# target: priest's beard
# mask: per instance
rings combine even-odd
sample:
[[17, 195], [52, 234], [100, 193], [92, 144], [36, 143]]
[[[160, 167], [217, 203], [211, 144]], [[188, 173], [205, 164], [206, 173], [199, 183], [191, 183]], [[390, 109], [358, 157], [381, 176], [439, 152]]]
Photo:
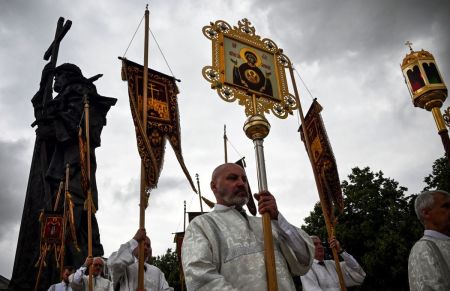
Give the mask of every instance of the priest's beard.
[[[249, 199], [248, 194], [245, 188], [243, 189], [239, 189], [233, 192], [222, 189], [219, 192], [220, 195], [222, 199], [226, 202], [227, 206], [233, 206], [242, 208], [242, 206], [246, 205]], [[242, 192], [245, 192], [245, 195], [242, 195]]]

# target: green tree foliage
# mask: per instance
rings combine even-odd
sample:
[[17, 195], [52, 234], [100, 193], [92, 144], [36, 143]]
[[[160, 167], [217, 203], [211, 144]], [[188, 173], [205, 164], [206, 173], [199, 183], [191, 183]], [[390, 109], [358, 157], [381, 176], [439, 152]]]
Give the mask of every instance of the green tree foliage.
[[[376, 173], [372, 172], [369, 167], [361, 169], [356, 166], [348, 177], [348, 181], [343, 181], [342, 186], [344, 198], [344, 213], [338, 217], [338, 224], [336, 228], [337, 238], [341, 243], [362, 265], [367, 275], [363, 285], [353, 290], [394, 290], [398, 291], [409, 290], [407, 274], [407, 264], [410, 248], [421, 235], [423, 230], [414, 213], [411, 196], [406, 198], [405, 193], [407, 188], [400, 186], [395, 180], [385, 177], [381, 171]], [[326, 228], [322, 215], [322, 211], [319, 203], [317, 203], [310, 215], [305, 219], [306, 225], [301, 228], [311, 234], [317, 234], [323, 239], [327, 238]]]
[[181, 290], [180, 279], [180, 272], [178, 259], [176, 251], [172, 251], [169, 247], [164, 255], [155, 257], [152, 258], [152, 264], [159, 268], [164, 274], [169, 286], [174, 288], [174, 290]]
[[444, 157], [437, 159], [434, 163], [432, 167], [432, 173], [423, 179], [427, 185], [424, 189], [424, 191], [431, 190], [437, 190], [435, 189], [444, 190], [450, 193], [450, 167], [447, 159], [444, 155]]

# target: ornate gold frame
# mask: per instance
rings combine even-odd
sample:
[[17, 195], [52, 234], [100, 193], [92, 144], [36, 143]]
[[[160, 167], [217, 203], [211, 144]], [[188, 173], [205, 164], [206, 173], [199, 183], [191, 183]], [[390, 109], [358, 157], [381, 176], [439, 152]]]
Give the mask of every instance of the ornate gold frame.
[[[211, 88], [216, 90], [220, 98], [228, 102], [233, 102], [238, 99], [239, 104], [245, 106], [245, 114], [249, 116], [258, 114], [263, 115], [271, 112], [276, 116], [283, 119], [292, 114], [294, 110], [298, 108], [298, 103], [295, 97], [289, 93], [286, 77], [285, 70], [289, 66], [290, 61], [280, 48], [271, 40], [267, 38], [261, 39], [261, 37], [255, 34], [255, 29], [247, 19], [238, 20], [238, 26], [231, 27], [226, 21], [219, 20], [207, 26], [203, 27], [202, 31], [205, 36], [212, 41], [212, 66], [205, 66], [202, 71], [202, 75], [207, 81], [211, 83]], [[229, 39], [256, 51], [263, 52], [272, 57], [273, 70], [275, 74], [270, 79], [276, 81], [272, 85], [273, 94], [269, 95], [234, 84], [227, 79], [226, 74], [225, 50], [224, 44]]]

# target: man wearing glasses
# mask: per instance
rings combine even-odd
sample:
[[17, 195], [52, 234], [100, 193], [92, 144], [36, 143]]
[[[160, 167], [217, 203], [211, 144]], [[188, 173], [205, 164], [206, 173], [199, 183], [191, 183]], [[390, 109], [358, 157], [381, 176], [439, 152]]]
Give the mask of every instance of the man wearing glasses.
[[74, 291], [89, 291], [89, 286], [88, 282], [89, 278], [89, 267], [93, 268], [93, 274], [92, 279], [93, 291], [113, 291], [112, 284], [109, 280], [102, 277], [101, 274], [103, 270], [104, 260], [100, 257], [90, 258], [88, 257], [85, 262], [75, 273], [71, 279], [71, 286]]

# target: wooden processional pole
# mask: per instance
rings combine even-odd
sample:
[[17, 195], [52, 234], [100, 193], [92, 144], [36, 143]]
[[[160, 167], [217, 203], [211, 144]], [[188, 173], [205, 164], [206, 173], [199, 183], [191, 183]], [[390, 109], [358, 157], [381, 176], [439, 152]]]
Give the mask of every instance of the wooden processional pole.
[[225, 163], [228, 163], [227, 147], [227, 140], [226, 129], [226, 125], [224, 125], [224, 133], [223, 137], [224, 141], [224, 151]]
[[[268, 191], [264, 154], [263, 143], [264, 138], [269, 134], [270, 128], [270, 124], [264, 116], [259, 114], [252, 114], [246, 121], [243, 128], [248, 138], [252, 140], [254, 144], [257, 167], [258, 188], [259, 192], [264, 191]], [[277, 281], [274, 248], [272, 231], [270, 214], [265, 212], [262, 216], [265, 256], [265, 262], [268, 290], [270, 291], [274, 291], [278, 290], [277, 285]], [[252, 93], [254, 112], [256, 112], [256, 95]]]
[[[295, 97], [298, 103], [298, 109], [301, 121], [303, 132], [304, 140], [310, 161], [312, 161], [312, 154], [310, 146], [308, 134], [307, 135], [305, 120], [295, 80], [292, 65], [290, 60], [288, 64], [292, 84], [294, 89]], [[325, 197], [322, 190], [323, 188], [316, 169], [312, 163], [312, 167], [316, 184], [318, 191], [323, 214], [329, 238], [335, 236], [334, 226], [329, 216], [324, 202]], [[336, 248], [332, 249], [333, 256], [335, 263], [337, 272], [339, 279], [340, 287], [342, 291], [346, 291], [346, 289], [340, 264], [339, 261], [339, 257]]]
[[198, 189], [199, 201], [200, 205], [201, 213], [203, 213], [202, 198], [199, 179], [199, 175], [197, 172], [196, 177], [197, 185]]
[[[148, 4], [145, 11], [145, 26], [144, 55], [143, 90], [143, 103], [142, 120], [144, 127], [144, 133], [148, 132], [147, 131], [147, 95], [148, 73], [148, 41], [149, 19], [149, 15]], [[147, 195], [148, 188], [146, 176], [146, 171], [143, 162], [141, 162], [141, 176], [140, 199], [140, 206], [139, 229], [145, 229], [145, 209], [146, 209], [148, 200]], [[145, 240], [139, 242], [138, 254], [138, 291], [145, 291], [144, 284], [144, 265], [145, 261], [144, 254], [144, 246]]]
[[[88, 180], [87, 205], [87, 211], [88, 233], [88, 258], [93, 258], [92, 251], [92, 202], [93, 204], [92, 197], [91, 178], [90, 155], [90, 141], [89, 118], [89, 103], [88, 96], [84, 94], [84, 107], [85, 125], [86, 147], [86, 154], [87, 172]], [[89, 268], [89, 276], [88, 281], [89, 291], [93, 291], [93, 282], [92, 278], [93, 274], [92, 264]]]

